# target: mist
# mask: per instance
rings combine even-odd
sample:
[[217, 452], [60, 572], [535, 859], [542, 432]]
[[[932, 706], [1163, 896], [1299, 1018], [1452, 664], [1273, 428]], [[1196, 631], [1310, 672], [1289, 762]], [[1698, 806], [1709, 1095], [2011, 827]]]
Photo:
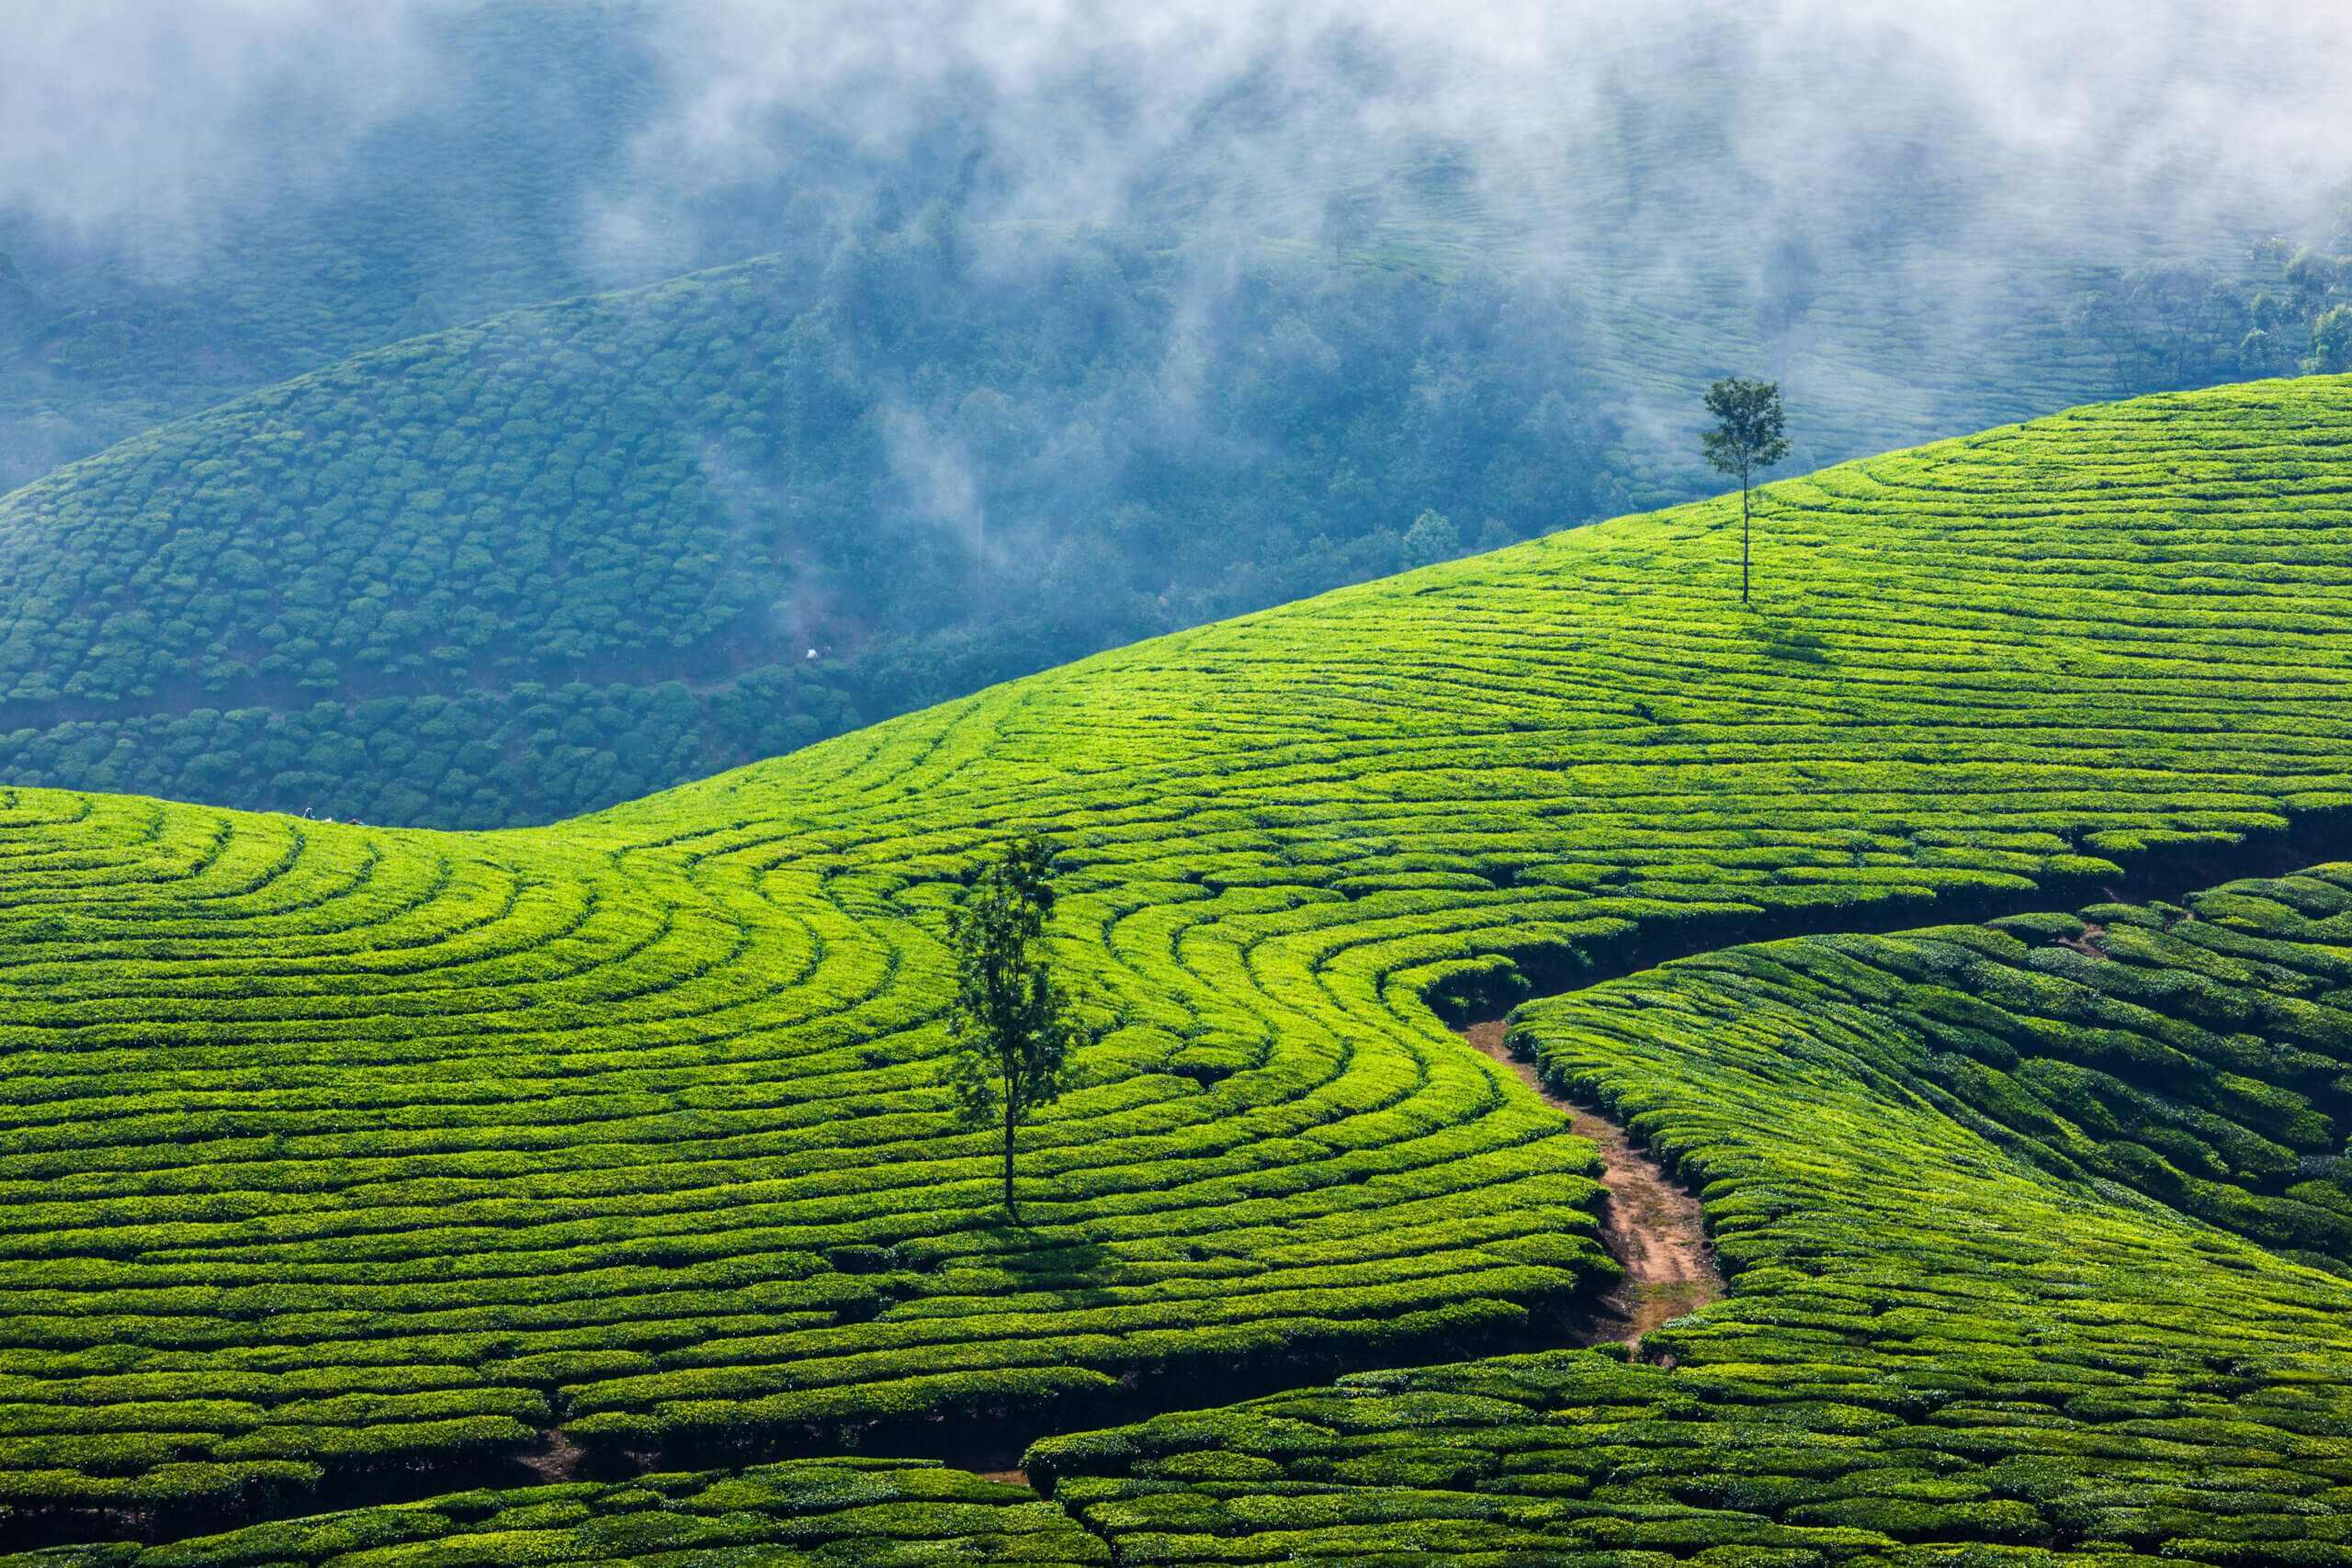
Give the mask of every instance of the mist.
[[[1701, 391], [1724, 374], [1780, 381], [1796, 448], [1781, 474], [2136, 392], [2352, 367], [2352, 22], [2333, 6], [1767, 0], [1761, 5], [1109, 6], [1047, 0], [775, 6], [749, 0], [103, 1], [20, 18], [0, 73], [0, 618], [14, 617], [0, 777], [271, 806], [323, 798], [368, 820], [474, 827], [552, 819], [1137, 638], [1719, 490], [1695, 450]], [[165, 527], [189, 615], [156, 625], [130, 569]], [[308, 768], [363, 733], [416, 748], [397, 779]], [[184, 755], [209, 712], [245, 714], [236, 753]], [[170, 462], [110, 446], [173, 423]], [[556, 766], [539, 748], [558, 729], [601, 760]]]
[[[0, 92], [0, 248], [53, 313], [152, 288], [202, 289], [222, 263], [295, 227], [401, 228], [356, 247], [337, 233], [271, 286], [321, 320], [296, 346], [259, 326], [228, 381], [254, 385], [401, 335], [571, 292], [623, 286], [775, 250], [799, 254], [812, 277], [845, 234], [946, 198], [967, 224], [1060, 233], [1075, 224], [1148, 226], [1194, 248], [1203, 319], [1235, 250], [1424, 270], [1558, 274], [1594, 309], [1627, 421], [1674, 440], [1694, 385], [1728, 370], [1778, 374], [1815, 406], [1805, 458], [1818, 462], [2041, 410], [2061, 389], [2018, 386], [1993, 345], [2022, 322], [2057, 321], [2089, 269], [2188, 257], [2231, 270], [2263, 234], [2325, 243], [2352, 179], [2352, 26], [2338, 7], [2274, 0], [2217, 7], [1788, 0], [1760, 6], [1333, 4], [1122, 7], [1054, 0], [771, 6], [747, 0], [664, 0], [560, 7], [468, 0], [402, 0], [354, 9], [311, 0], [107, 0], [21, 17]], [[66, 429], [28, 362], [0, 412], [6, 482], [137, 428], [145, 409]], [[1894, 321], [1917, 343], [1913, 372], [1890, 378], [1870, 343]], [[1655, 350], [1658, 323], [1697, 319], [1709, 345]], [[191, 387], [163, 404], [198, 407], [214, 389]], [[209, 299], [203, 308], [232, 317], [250, 300]]]

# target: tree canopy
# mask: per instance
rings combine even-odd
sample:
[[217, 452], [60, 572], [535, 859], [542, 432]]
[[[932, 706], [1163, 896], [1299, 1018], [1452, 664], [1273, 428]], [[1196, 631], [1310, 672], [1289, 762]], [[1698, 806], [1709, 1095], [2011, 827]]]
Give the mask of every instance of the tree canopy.
[[1004, 1207], [1016, 1219], [1015, 1162], [1017, 1131], [1037, 1109], [1057, 1099], [1074, 1077], [1073, 1052], [1090, 1036], [1069, 994], [1055, 978], [1040, 946], [1053, 901], [1051, 845], [1035, 837], [1020, 840], [980, 868], [969, 891], [949, 915], [950, 938], [956, 953], [957, 987], [948, 1022], [956, 1048], [949, 1061], [949, 1082], [964, 1123], [975, 1127], [1001, 1124]]

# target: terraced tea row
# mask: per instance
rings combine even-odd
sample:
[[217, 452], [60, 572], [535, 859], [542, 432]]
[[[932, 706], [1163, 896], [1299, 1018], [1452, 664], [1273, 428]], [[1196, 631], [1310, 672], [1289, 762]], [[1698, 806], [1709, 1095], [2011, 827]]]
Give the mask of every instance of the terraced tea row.
[[576, 1438], [634, 1447], [800, 1439], [899, 1417], [1111, 1393], [1120, 1372], [1413, 1346], [1437, 1336], [1507, 1332], [1611, 1269], [1590, 1239], [1589, 1148], [1484, 1065], [1413, 1042], [1288, 1035], [1252, 1055], [1202, 1054], [1139, 1021], [1111, 1038], [1097, 1077], [1043, 1132], [1031, 1229], [1009, 1228], [993, 1204], [989, 1140], [956, 1131], [935, 1065], [944, 1043], [929, 1015], [944, 957], [922, 925], [862, 917], [854, 882], [831, 901], [755, 887], [738, 869], [620, 848], [435, 840], [105, 800], [50, 819], [20, 798], [8, 826], [10, 1152], [0, 1159], [12, 1314], [0, 1326], [6, 1488], [17, 1502], [168, 1505], [309, 1481], [318, 1467], [442, 1462], [524, 1446], [561, 1412]]
[[[2092, 1059], [2177, 1096], [2168, 1108], [2122, 1077], [2102, 1087], [2161, 1110], [2118, 1144], [2161, 1166], [2166, 1131], [2194, 1125], [2200, 1152], [2169, 1172], [2177, 1190], [2227, 1148], [2245, 1188], [2285, 1179], [2243, 1108], [2254, 1103], [2314, 1147], [2341, 1144], [2352, 865], [2219, 888], [2177, 907], [2095, 907], [2098, 925], [2052, 914], [1879, 937], [1834, 936], [1728, 950], [1524, 1009], [1517, 1035], [1564, 1084], [1609, 1097], [1704, 1190], [1719, 1243], [1735, 1264], [1734, 1298], [1653, 1335], [1634, 1365], [1621, 1347], [1345, 1377], [1334, 1385], [1040, 1442], [1023, 1461], [1059, 1507], [978, 1478], [878, 1461], [811, 1461], [725, 1475], [651, 1475], [630, 1484], [543, 1486], [294, 1521], [160, 1548], [65, 1549], [7, 1560], [19, 1568], [204, 1568], [205, 1564], [642, 1561], [649, 1552], [816, 1547], [819, 1562], [986, 1560], [1200, 1563], [1308, 1561], [1640, 1568], [1697, 1563], [2296, 1564], [2336, 1562], [2352, 1529], [2350, 1269], [2301, 1267], [2083, 1169], [2098, 1124], [2061, 1120], [2047, 1086], [2100, 1078]], [[2318, 1154], [2280, 1201], [2350, 1213], [2339, 1159]]]
[[[2144, 851], [2218, 845], [2352, 803], [2350, 384], [2324, 379], [2123, 404], [1773, 486], [1758, 537], [1764, 613], [1740, 611], [1724, 502], [1629, 520], [1139, 646], [558, 829], [475, 837], [385, 831], [111, 798], [18, 791], [1, 838], [0, 1100], [10, 1126], [0, 1246], [8, 1498], [23, 1506], [147, 1506], [522, 1448], [556, 1424], [583, 1443], [644, 1454], [944, 1439], [933, 1417], [980, 1416], [1000, 1435], [1068, 1428], [1244, 1386], [1540, 1337], [1610, 1271], [1592, 1242], [1589, 1146], [1419, 1005], [1431, 989], [1507, 983], [1511, 954], [1560, 971], [1778, 919], [1833, 929], [1957, 908], [1976, 916], [2091, 893]], [[1023, 1148], [1025, 1231], [1002, 1224], [981, 1138], [954, 1133], [941, 1080], [944, 908], [983, 850], [1033, 829], [1062, 844], [1057, 953], [1108, 1033], [1086, 1089], [1034, 1130]]]
[[1048, 1568], [1110, 1562], [1105, 1543], [1028, 1490], [916, 1462], [848, 1458], [789, 1462], [734, 1472], [650, 1474], [625, 1484], [570, 1483], [447, 1495], [415, 1506], [372, 1508], [277, 1523], [148, 1549], [128, 1542], [34, 1552], [5, 1561], [27, 1568], [237, 1568], [257, 1562], [317, 1568], [466, 1568], [475, 1565], [569, 1562], [643, 1564], [650, 1568], [756, 1561], [763, 1568], [907, 1568], [943, 1562], [1012, 1562]]
[[1514, 1035], [1558, 1084], [1608, 1102], [1703, 1192], [1733, 1296], [1647, 1337], [1639, 1366], [1583, 1351], [1344, 1379], [1336, 1386], [1038, 1444], [1029, 1472], [1130, 1561], [1250, 1562], [1384, 1552], [1383, 1562], [2086, 1562], [2332, 1563], [2352, 1548], [2352, 1269], [2340, 1261], [2352, 1195], [2343, 1152], [2352, 1086], [2352, 865], [2276, 881], [2236, 883], [2174, 907], [2098, 906], [2089, 911], [1881, 937], [1833, 936], [1730, 949], [1521, 1009]]

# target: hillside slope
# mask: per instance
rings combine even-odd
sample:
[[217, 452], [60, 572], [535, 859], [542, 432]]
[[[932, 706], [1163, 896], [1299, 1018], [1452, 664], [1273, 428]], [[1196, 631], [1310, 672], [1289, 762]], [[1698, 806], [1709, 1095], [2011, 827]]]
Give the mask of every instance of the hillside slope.
[[[1077, 75], [1053, 89], [950, 72], [960, 17], [869, 84], [798, 58], [736, 88], [783, 95], [713, 140], [708, 94], [739, 61], [701, 58], [677, 9], [639, 0], [483, 0], [403, 14], [404, 57], [371, 60], [356, 93], [347, 39], [330, 38], [275, 102], [142, 103], [103, 132], [180, 141], [126, 191], [73, 193], [43, 179], [0, 209], [0, 488], [11, 488], [139, 431], [345, 356], [497, 311], [786, 251], [811, 279], [862, 218], [950, 197], [980, 223], [1146, 225], [1211, 249], [1176, 293], [1208, 294], [1238, 250], [1341, 270], [1397, 269], [1429, 276], [1555, 269], [1601, 324], [1615, 406], [1643, 404], [1624, 452], [1648, 494], [1704, 483], [1685, 434], [1699, 386], [1736, 367], [1784, 373], [1812, 416], [1799, 432], [1799, 460], [1813, 465], [2098, 398], [2291, 367], [2311, 337], [2302, 313], [2285, 358], [2238, 353], [2250, 327], [2279, 335], [2279, 288], [2257, 321], [2249, 290], [2193, 288], [2162, 310], [2160, 356], [2075, 321], [2076, 302], [2131, 273], [2187, 267], [2198, 284], [2233, 285], [2248, 244], [2276, 232], [2325, 237], [2311, 195], [2337, 183], [2316, 170], [2268, 166], [2226, 182], [2232, 116], [2201, 141], [2183, 101], [2243, 105], [2245, 119], [2286, 113], [2295, 89], [2266, 42], [2215, 20], [2169, 69], [2124, 51], [2085, 47], [2068, 80], [2134, 127], [2135, 157], [2077, 125], [2019, 141], [2014, 115], [1986, 116], [1977, 96], [1994, 70], [1941, 30], [1921, 36], [1861, 17], [1781, 17], [1714, 3], [1647, 14], [1629, 26], [1576, 24], [1528, 40], [1506, 69], [1428, 95], [1451, 72], [1412, 28], [1368, 23], [1344, 91], [1313, 63], [1238, 41], [1231, 76], [1169, 82], [1121, 56], [1136, 34], [1082, 28], [1044, 54]], [[1083, 141], [1120, 171], [1071, 178], [1071, 147]], [[299, 44], [263, 24], [243, 39], [260, 54]], [[877, 111], [903, 134], [872, 133]]]
[[[2111, 904], [1882, 937], [1826, 937], [1728, 949], [1521, 1010], [1517, 1040], [1557, 1078], [1607, 1100], [1704, 1192], [1733, 1299], [1646, 1336], [1630, 1366], [1623, 1346], [1343, 1377], [1334, 1385], [1040, 1442], [1023, 1461], [1059, 1506], [973, 1476], [876, 1460], [822, 1460], [616, 1483], [540, 1484], [255, 1527], [143, 1551], [132, 1542], [9, 1558], [10, 1568], [216, 1568], [255, 1561], [356, 1568], [385, 1552], [674, 1564], [673, 1551], [758, 1545], [806, 1553], [776, 1562], [880, 1568], [912, 1551], [993, 1560], [1190, 1563], [1349, 1559], [1375, 1547], [1385, 1568], [1634, 1560], [1650, 1565], [1766, 1553], [1928, 1565], [1997, 1549], [2004, 1562], [2109, 1564], [2139, 1553], [2206, 1565], [2326, 1561], [2352, 1514], [2341, 1458], [2352, 1268], [2307, 1253], [2333, 1280], [2199, 1221], [2217, 1214], [2234, 1229], [2297, 1242], [2342, 1236], [2352, 1204], [2338, 1156], [2346, 1125], [2348, 866], [2188, 894], [2185, 907]], [[2140, 1193], [2085, 1172], [2126, 1154]]]
[[[1578, 375], [1574, 310], [1541, 289], [1366, 275], [1340, 286], [1309, 267], [1248, 272], [1212, 325], [1178, 301], [1184, 256], [1117, 235], [982, 243], [937, 212], [847, 251], [819, 288], [774, 257], [633, 292], [582, 299], [401, 344], [142, 436], [0, 500], [0, 782], [141, 792], [411, 826], [503, 828], [578, 814], [1136, 637], [1587, 520], [1609, 494]], [[1158, 376], [1171, 359], [1193, 367], [1193, 402], [1171, 403]]]
[[[2152, 852], [2211, 850], [2352, 804], [2352, 697], [2344, 680], [2352, 552], [2352, 382], [2333, 378], [2144, 400], [1849, 466], [1771, 487], [1758, 533], [1760, 605], [1736, 604], [1736, 501], [1626, 519], [1113, 652], [581, 821], [480, 837], [362, 829], [126, 798], [13, 790], [5, 833], [0, 1280], [20, 1312], [0, 1326], [14, 1436], [0, 1494], [20, 1506], [219, 1507], [347, 1471], [486, 1462], [554, 1426], [592, 1449], [663, 1457], [1038, 1433], [1248, 1384], [1561, 1335], [1611, 1267], [1592, 1244], [1590, 1150], [1503, 1070], [1447, 1035], [1417, 998], [1521, 960], [1561, 973], [1771, 920], [1825, 930], [2075, 902]], [[1037, 1126], [1025, 1148], [1027, 1227], [1003, 1224], [979, 1142], [953, 1135], [939, 1082], [942, 908], [980, 850], [1031, 829], [1063, 845], [1060, 955], [1113, 1032], [1086, 1089]]]
[[[1545, 87], [1441, 133], [1382, 86], [1296, 97], [1277, 64], [1237, 81], [1166, 143], [1133, 147], [1126, 187], [1058, 188], [1035, 156], [1069, 102], [1017, 111], [972, 81], [906, 85], [910, 141], [858, 136], [820, 96], [780, 108], [739, 178], [648, 156], [696, 90], [655, 5], [489, 0], [415, 17], [430, 91], [339, 137], [277, 108], [248, 156], [206, 164], [186, 224], [51, 225], [11, 207], [0, 226], [0, 485], [49, 477], [0, 509], [0, 782], [111, 790], [423, 828], [510, 828], [579, 814], [1125, 642], [1713, 489], [1693, 439], [1704, 384], [1734, 370], [1786, 381], [1798, 465], [1810, 467], [2093, 399], [2286, 369], [2352, 367], [2352, 264], [2267, 235], [2324, 236], [2327, 222], [2255, 181], [2197, 198], [2199, 158], [2119, 182], [2108, 150], [2022, 168], [1939, 53], [1855, 51], [1726, 6], [1643, 22], [1589, 60], [1589, 103]], [[734, 269], [589, 303], [575, 296], [716, 264]], [[2119, 78], [2099, 90], [2157, 105], [2157, 83]]]
[[2330, 1561], [2352, 1529], [2343, 1437], [2352, 1408], [2352, 1171], [2341, 1156], [2352, 1119], [2352, 1019], [2346, 953], [2352, 865], [2192, 893], [2182, 906], [2106, 905], [1894, 935], [1819, 937], [1728, 949], [1520, 1009], [1514, 1037], [1555, 1082], [1625, 1118], [1703, 1197], [1731, 1298], [1649, 1334], [1631, 1367], [1584, 1351], [1355, 1378], [1239, 1407], [1045, 1441], [1028, 1457], [1030, 1473], [1132, 1561], [1232, 1562], [1337, 1554], [1378, 1541], [1402, 1563], [1515, 1551], [1781, 1551], [1922, 1563], [2001, 1550], [2005, 1562], [2112, 1561], [2135, 1552], [2217, 1564]]
[[[141, 431], [366, 350], [505, 310], [566, 297], [618, 281], [583, 252], [582, 214], [663, 97], [631, 32], [640, 12], [627, 3], [493, 0], [411, 17], [418, 60], [381, 62], [393, 92], [355, 125], [332, 62], [209, 146], [198, 125], [224, 104], [181, 108], [193, 167], [146, 166], [148, 203], [60, 223], [32, 202], [0, 209], [0, 488], [12, 489]], [[709, 258], [732, 260], [777, 244], [773, 241]], [[405, 99], [399, 89], [430, 80], [435, 89]], [[635, 282], [683, 266], [632, 271]]]

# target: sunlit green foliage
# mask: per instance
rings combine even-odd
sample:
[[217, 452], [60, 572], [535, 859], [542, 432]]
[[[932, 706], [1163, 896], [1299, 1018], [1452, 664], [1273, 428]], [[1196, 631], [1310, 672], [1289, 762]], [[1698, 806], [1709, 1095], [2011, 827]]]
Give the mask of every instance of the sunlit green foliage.
[[[2153, 846], [2222, 845], [2352, 801], [2352, 383], [2324, 379], [2144, 400], [1830, 470], [1759, 491], [1757, 610], [1737, 606], [1736, 499], [1600, 525], [1104, 655], [592, 818], [525, 832], [458, 837], [18, 788], [0, 818], [0, 1367], [13, 1439], [0, 1490], [15, 1505], [150, 1507], [525, 1448], [553, 1424], [596, 1449], [662, 1454], [849, 1440], [942, 1417], [1022, 1435], [1512, 1340], [1610, 1274], [1592, 1240], [1589, 1146], [1419, 1005], [1512, 957], [1567, 972], [1643, 943], [1716, 942], [1767, 917], [1826, 928], [2079, 902]], [[2083, 1106], [2126, 1104], [2046, 1041], [2012, 1077], [2100, 1149], [2032, 1122], [1964, 1121], [1961, 1091], [1832, 1055], [1799, 1071], [1802, 1033], [1733, 1051], [1790, 1014], [1742, 996], [1726, 1027], [1676, 1044], [1665, 1007], [1631, 1012], [1609, 1071], [1677, 1087], [1652, 1104], [1542, 1024], [1547, 1056], [1614, 1096], [1687, 1163], [1699, 1144], [1646, 1119], [1655, 1107], [1757, 1154], [1716, 1224], [1742, 1274], [1732, 1303], [1655, 1338], [1709, 1378], [1766, 1344], [1741, 1314], [1780, 1269], [1842, 1290], [1907, 1289], [1877, 1219], [1837, 1204], [1875, 1170], [1947, 1179], [1960, 1240], [2024, 1225], [2004, 1266], [1997, 1358], [2091, 1367], [2150, 1333], [2152, 1380], [2207, 1357], [2199, 1397], [2272, 1376], [2267, 1314], [2299, 1325], [2344, 1282], [2178, 1216], [2134, 1146], [2229, 1197], [2287, 1201], [2255, 1138], [2301, 1157], [2314, 1146], [2287, 1093], [2334, 1117], [2300, 1066], [2132, 1138], [2105, 1134]], [[1081, 1057], [1091, 1083], [1038, 1116], [1021, 1149], [1046, 1192], [1006, 1226], [985, 1137], [957, 1133], [945, 1081], [946, 905], [978, 858], [1031, 831], [1060, 845], [1053, 956], [1109, 1032]], [[1816, 1103], [1839, 1119], [1815, 1188], [1786, 1120]], [[1867, 1381], [1882, 1350], [1826, 1323], [1799, 1337]], [[1690, 965], [1584, 995], [1589, 1015], [1717, 971]], [[2039, 984], [2052, 950], [1986, 934], [2001, 967]], [[1938, 1213], [1904, 1190], [1901, 1232], [1936, 1257]], [[2218, 1350], [2154, 1307], [2188, 1299], [2225, 1326]], [[2291, 1022], [2309, 997], [2211, 969]], [[2036, 1306], [2054, 1279], [2124, 1322]], [[2281, 1447], [2260, 1465], [2309, 1479], [2333, 1461]], [[2073, 1163], [2043, 1168], [2005, 1151], [2019, 1136]], [[2146, 951], [2191, 967], [2178, 926]], [[2240, 1032], [2327, 1054], [2270, 1022]]]
[[9, 1568], [241, 1568], [258, 1562], [299, 1568], [446, 1568], [577, 1562], [680, 1568], [756, 1562], [763, 1568], [907, 1568], [934, 1562], [1015, 1562], [1046, 1568], [1109, 1562], [1107, 1545], [1027, 1489], [913, 1461], [848, 1458], [788, 1462], [729, 1472], [647, 1474], [626, 1483], [574, 1483], [502, 1491], [472, 1491], [417, 1503], [293, 1519], [144, 1549], [133, 1543], [54, 1549], [0, 1559]]
[[2352, 1287], [2340, 1259], [2352, 1220], [2343, 1155], [2352, 1064], [2352, 865], [2229, 886], [2168, 908], [2096, 907], [2105, 929], [2058, 914], [1883, 936], [1831, 936], [1729, 949], [1521, 1009], [1513, 1036], [1562, 1088], [1602, 1100], [1702, 1194], [1732, 1296], [1645, 1337], [1639, 1366], [1585, 1351], [1345, 1379], [1336, 1386], [1042, 1442], [1029, 1472], [1131, 1561], [1254, 1562], [1380, 1549], [1395, 1562], [1554, 1561], [1550, 1553], [1634, 1552], [1702, 1561], [1951, 1562], [1997, 1547], [2017, 1564], [2162, 1557], [2222, 1564], [2330, 1562], [2352, 1534]]

